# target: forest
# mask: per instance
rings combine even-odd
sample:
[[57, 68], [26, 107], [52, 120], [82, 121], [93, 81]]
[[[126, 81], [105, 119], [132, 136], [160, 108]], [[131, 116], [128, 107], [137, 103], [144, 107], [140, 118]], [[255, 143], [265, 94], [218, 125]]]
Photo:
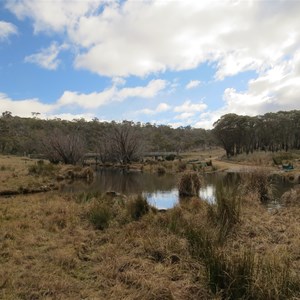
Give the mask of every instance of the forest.
[[283, 150], [287, 151], [291, 149], [300, 149], [300, 110], [293, 110], [291, 111], [280, 111], [276, 113], [267, 113], [263, 115], [251, 117], [252, 116], [243, 116], [231, 113], [223, 116], [216, 122], [215, 121], [213, 131], [218, 140], [226, 151], [227, 157], [244, 153], [252, 153], [255, 151], [269, 151], [274, 152]]
[[215, 123], [212, 130], [199, 129], [188, 126], [174, 129], [167, 125], [163, 125], [135, 123], [131, 121], [125, 121], [118, 123], [114, 121], [108, 122], [101, 122], [96, 118], [91, 121], [87, 121], [83, 119], [76, 119], [69, 121], [59, 119], [49, 120], [39, 119], [36, 114], [31, 118], [23, 118], [13, 115], [8, 111], [3, 112], [0, 118], [0, 154], [30, 155], [45, 155], [53, 162], [61, 162], [75, 164], [86, 152], [98, 153], [102, 162], [113, 161], [127, 163], [138, 159], [142, 153], [154, 151], [162, 152], [166, 151], [183, 152], [208, 149], [217, 146], [222, 146], [226, 152], [227, 157], [245, 153], [249, 154], [255, 151], [287, 151], [291, 149], [300, 149], [300, 110], [292, 111], [282, 111], [256, 116], [237, 115], [232, 113], [224, 115]]
[[96, 118], [92, 121], [87, 121], [83, 119], [76, 119], [69, 121], [59, 119], [49, 120], [40, 119], [36, 117], [28, 118], [23, 118], [14, 116], [7, 111], [2, 113], [0, 120], [0, 153], [5, 154], [44, 154], [56, 144], [68, 140], [74, 147], [79, 148], [86, 152], [100, 153], [103, 160], [105, 160], [108, 152], [115, 152], [117, 147], [113, 142], [115, 139], [126, 138], [126, 141], [134, 145], [136, 152], [159, 151], [173, 151], [178, 152], [185, 151], [213, 146], [217, 143], [213, 135], [210, 130], [198, 129], [189, 127], [182, 127], [175, 129], [165, 125], [155, 125], [148, 123], [144, 124], [125, 121], [118, 123], [114, 121], [110, 122], [101, 122]]

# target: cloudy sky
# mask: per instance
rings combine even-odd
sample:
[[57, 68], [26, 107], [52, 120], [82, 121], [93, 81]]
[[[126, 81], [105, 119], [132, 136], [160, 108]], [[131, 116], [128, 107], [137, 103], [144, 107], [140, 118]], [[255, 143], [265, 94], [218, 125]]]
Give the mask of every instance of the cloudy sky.
[[300, 109], [300, 0], [200, 0], [4, 0], [0, 0], [0, 112], [11, 111], [13, 115], [30, 116], [37, 111], [43, 119], [57, 117], [70, 120], [83, 117], [88, 121], [96, 116], [100, 120], [127, 120], [165, 124], [176, 127], [190, 125], [196, 127], [209, 128], [222, 115], [229, 112], [252, 115], [262, 114], [271, 111]]

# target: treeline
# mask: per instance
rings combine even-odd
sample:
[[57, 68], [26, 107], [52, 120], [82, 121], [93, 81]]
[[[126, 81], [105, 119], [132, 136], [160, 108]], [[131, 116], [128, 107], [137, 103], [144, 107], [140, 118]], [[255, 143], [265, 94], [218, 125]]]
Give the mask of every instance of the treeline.
[[[181, 127], [176, 129], [163, 125], [155, 125], [148, 123], [144, 124], [125, 121], [121, 123], [111, 122], [101, 122], [95, 118], [93, 121], [87, 121], [83, 119], [77, 119], [72, 121], [68, 121], [59, 119], [49, 120], [45, 120], [37, 118], [24, 118], [13, 116], [10, 112], [6, 111], [0, 117], [0, 153], [5, 154], [42, 154], [46, 152], [53, 156], [55, 152], [71, 151], [75, 161], [78, 155], [74, 153], [77, 147], [86, 152], [101, 153], [103, 159], [125, 160], [127, 159], [122, 152], [124, 147], [134, 147], [135, 156], [137, 151], [149, 152], [156, 151], [174, 151], [178, 152], [204, 148], [216, 145], [216, 141], [214, 136], [211, 131], [202, 129], [197, 129], [189, 127]], [[58, 157], [53, 157], [53, 160], [66, 160]], [[59, 151], [51, 151], [55, 149]]]
[[292, 111], [280, 111], [276, 113], [267, 113], [263, 115], [253, 117], [247, 116], [242, 116], [235, 114], [227, 114], [221, 117], [218, 121], [214, 123], [214, 127], [213, 132], [225, 150], [228, 157], [242, 153], [251, 153], [258, 150], [269, 151], [273, 152], [282, 150], [287, 151], [290, 149], [300, 149], [300, 110], [294, 110]]

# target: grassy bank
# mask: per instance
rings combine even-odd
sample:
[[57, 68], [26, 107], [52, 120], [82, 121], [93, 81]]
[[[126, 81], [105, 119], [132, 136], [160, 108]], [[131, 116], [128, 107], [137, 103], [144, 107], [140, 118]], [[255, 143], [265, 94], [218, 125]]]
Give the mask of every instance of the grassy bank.
[[299, 282], [300, 232], [299, 224], [300, 206], [287, 207], [271, 213], [259, 202], [257, 193], [244, 193], [220, 188], [217, 203], [211, 205], [197, 198], [190, 199], [163, 214], [152, 208], [140, 197], [127, 198], [121, 197], [106, 197], [90, 194], [70, 195], [53, 192], [38, 195], [18, 196], [0, 201], [0, 264], [0, 299], [186, 299], [296, 299], [300, 297]]

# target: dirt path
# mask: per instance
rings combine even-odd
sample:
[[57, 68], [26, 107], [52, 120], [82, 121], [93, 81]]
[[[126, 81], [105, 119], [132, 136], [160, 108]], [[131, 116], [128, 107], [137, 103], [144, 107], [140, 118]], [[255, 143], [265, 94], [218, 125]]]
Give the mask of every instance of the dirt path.
[[238, 173], [243, 172], [250, 172], [261, 168], [262, 169], [267, 170], [271, 172], [277, 172], [278, 170], [278, 168], [269, 166], [265, 166], [249, 165], [240, 163], [236, 163], [227, 161], [220, 160], [217, 158], [212, 158], [212, 162], [215, 167], [217, 167], [218, 170], [222, 171]]

